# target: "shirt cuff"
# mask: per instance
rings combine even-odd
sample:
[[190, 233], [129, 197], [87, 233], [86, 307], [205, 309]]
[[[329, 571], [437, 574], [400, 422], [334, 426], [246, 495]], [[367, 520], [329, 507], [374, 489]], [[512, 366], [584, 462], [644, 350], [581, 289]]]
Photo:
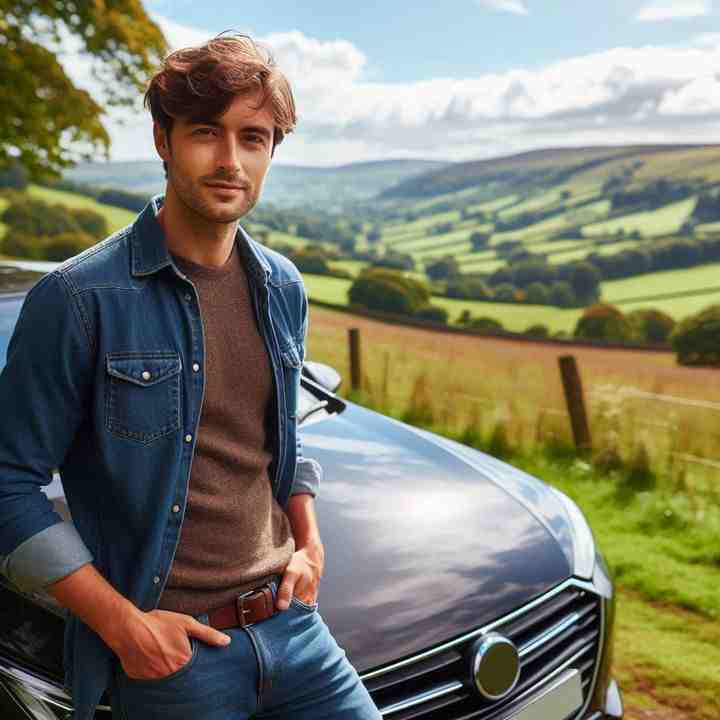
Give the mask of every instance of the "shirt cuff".
[[297, 460], [295, 476], [291, 493], [291, 496], [304, 493], [316, 496], [323, 476], [323, 471], [322, 467], [318, 461], [312, 458], [301, 457]]
[[3, 558], [0, 568], [5, 576], [19, 589], [28, 593], [37, 591], [65, 577], [86, 564], [93, 561], [92, 555], [72, 523], [68, 522], [61, 522], [50, 526], [30, 537]]

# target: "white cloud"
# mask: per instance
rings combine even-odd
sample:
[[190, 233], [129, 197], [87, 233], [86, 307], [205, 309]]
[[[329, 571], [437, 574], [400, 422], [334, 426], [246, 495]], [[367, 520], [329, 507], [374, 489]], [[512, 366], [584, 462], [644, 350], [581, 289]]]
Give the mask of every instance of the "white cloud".
[[637, 20], [645, 22], [653, 22], [680, 19], [685, 19], [709, 15], [712, 11], [711, 0], [657, 0], [646, 4], [638, 11], [636, 18]]
[[519, 15], [528, 15], [529, 11], [524, 1], [525, 0], [475, 0], [481, 5], [497, 11], [506, 12]]
[[[619, 48], [563, 60], [534, 70], [517, 69], [462, 78], [438, 78], [402, 83], [375, 82], [368, 79], [368, 58], [351, 43], [343, 40], [321, 41], [295, 31], [258, 37], [271, 50], [293, 85], [299, 118], [297, 131], [286, 139], [276, 154], [277, 162], [316, 165], [333, 165], [352, 161], [398, 157], [420, 157], [444, 159], [470, 159], [547, 146], [647, 142], [717, 142], [720, 135], [720, 84], [713, 69], [720, 67], [720, 43], [707, 38], [686, 48], [655, 47]], [[135, 110], [111, 111], [107, 122], [113, 140], [112, 157], [117, 160], [155, 159], [149, 114], [138, 106]], [[158, 18], [172, 47], [205, 41], [211, 35]], [[76, 59], [66, 65], [71, 76], [94, 94], [98, 94], [86, 62]]]

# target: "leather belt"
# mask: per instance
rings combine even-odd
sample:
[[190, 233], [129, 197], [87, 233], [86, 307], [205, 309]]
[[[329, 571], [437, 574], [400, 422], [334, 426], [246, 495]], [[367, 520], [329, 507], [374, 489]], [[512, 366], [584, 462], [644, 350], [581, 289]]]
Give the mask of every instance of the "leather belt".
[[[247, 627], [270, 617], [276, 613], [275, 603], [270, 581], [263, 585], [239, 595], [231, 602], [223, 606], [208, 611], [208, 625], [220, 630], [233, 627]], [[276, 588], [281, 580], [276, 575]]]

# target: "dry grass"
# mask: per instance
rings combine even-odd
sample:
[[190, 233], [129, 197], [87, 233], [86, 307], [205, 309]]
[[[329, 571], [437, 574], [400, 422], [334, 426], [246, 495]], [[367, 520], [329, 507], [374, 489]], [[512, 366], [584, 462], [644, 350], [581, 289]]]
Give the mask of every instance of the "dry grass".
[[[673, 354], [578, 347], [465, 336], [391, 324], [311, 306], [309, 357], [333, 365], [346, 380], [339, 393], [347, 397], [349, 386], [348, 328], [360, 328], [364, 398], [375, 408], [454, 435], [468, 429], [487, 439], [499, 424], [504, 425], [510, 446], [525, 452], [550, 441], [568, 445], [572, 441], [558, 365], [559, 355], [574, 354], [580, 370], [596, 453], [619, 457], [626, 463], [646, 450], [653, 470], [671, 475], [680, 487], [713, 486], [720, 470], [720, 372], [710, 369], [678, 367]], [[660, 396], [699, 403], [695, 406], [663, 400]], [[718, 462], [717, 466], [687, 460], [695, 457]]]

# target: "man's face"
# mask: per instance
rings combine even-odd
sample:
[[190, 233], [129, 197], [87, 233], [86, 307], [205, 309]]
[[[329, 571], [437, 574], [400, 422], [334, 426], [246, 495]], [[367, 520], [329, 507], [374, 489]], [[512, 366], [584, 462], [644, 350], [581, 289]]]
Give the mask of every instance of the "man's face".
[[168, 191], [172, 190], [186, 207], [208, 221], [219, 223], [231, 223], [250, 211], [259, 199], [263, 181], [270, 164], [274, 124], [272, 114], [267, 107], [255, 110], [261, 95], [237, 96], [223, 116], [213, 118], [201, 117], [183, 117], [175, 120], [168, 139], [165, 132], [155, 124], [154, 129], [156, 147], [160, 155], [168, 164]]

